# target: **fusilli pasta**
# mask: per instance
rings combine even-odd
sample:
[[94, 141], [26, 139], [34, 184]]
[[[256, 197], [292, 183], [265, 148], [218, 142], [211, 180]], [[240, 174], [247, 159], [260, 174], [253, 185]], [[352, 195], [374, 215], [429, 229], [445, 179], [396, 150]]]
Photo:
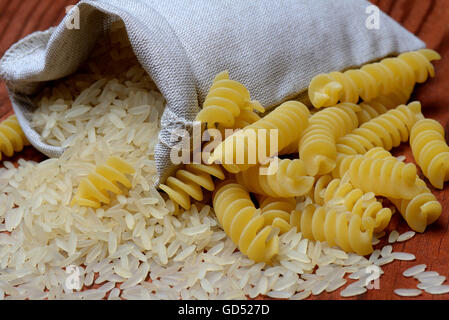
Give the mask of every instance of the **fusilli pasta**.
[[375, 195], [402, 199], [411, 199], [422, 192], [422, 187], [416, 184], [418, 179], [416, 166], [411, 163], [406, 164], [395, 159], [378, 159], [370, 158], [366, 156], [357, 155], [355, 156], [346, 156], [342, 159], [339, 169], [341, 177], [347, 172], [349, 175], [350, 181], [353, 186], [360, 189], [365, 192], [374, 192]]
[[313, 105], [317, 108], [333, 106], [339, 102], [344, 102], [357, 103], [361, 97], [364, 101], [370, 101], [379, 96], [388, 94], [393, 91], [411, 87], [416, 83], [421, 83], [427, 80], [428, 76], [434, 77], [434, 67], [430, 62], [434, 60], [438, 60], [442, 57], [436, 52], [429, 49], [424, 49], [416, 51], [404, 53], [395, 58], [387, 58], [377, 63], [368, 64], [359, 69], [354, 69], [343, 72], [332, 72], [328, 74], [320, 74], [314, 77], [309, 86], [309, 98]]
[[332, 181], [330, 176], [323, 176], [318, 180], [316, 187], [317, 190], [313, 193], [315, 202], [318, 203], [324, 204], [326, 209], [332, 208], [338, 211], [348, 211], [361, 217], [362, 221], [368, 218], [374, 220], [374, 232], [379, 232], [385, 229], [391, 220], [392, 212], [389, 208], [383, 208], [382, 204], [376, 199], [374, 193], [370, 192], [366, 193], [359, 189], [354, 187], [349, 181], [345, 181], [345, 179], [333, 179]]
[[22, 151], [24, 146], [29, 145], [29, 143], [24, 134], [19, 124], [15, 115], [12, 115], [5, 120], [0, 123], [0, 161], [2, 158], [2, 154], [8, 157], [10, 157], [16, 152]]
[[275, 197], [287, 198], [304, 195], [311, 189], [314, 181], [314, 178], [307, 175], [303, 161], [299, 159], [291, 160], [287, 159], [281, 160], [279, 158], [275, 158], [267, 165], [259, 166], [255, 166], [236, 174], [236, 180], [248, 190], [255, 193], [268, 196]]
[[337, 139], [357, 128], [358, 124], [358, 120], [356, 112], [361, 110], [357, 105], [346, 103], [331, 107], [316, 113], [310, 117], [308, 128], [305, 131], [299, 144], [299, 157], [304, 161], [308, 175], [313, 176], [326, 174], [332, 171], [336, 165], [335, 161], [337, 154], [336, 144]]
[[281, 234], [289, 231], [292, 227], [290, 223], [290, 214], [296, 207], [296, 200], [293, 198], [284, 198], [278, 199], [270, 197], [265, 197], [260, 203], [260, 208], [263, 216], [265, 220], [265, 225], [270, 225], [279, 228]]
[[236, 118], [238, 118], [242, 110], [246, 110], [251, 112], [255, 109], [260, 112], [264, 112], [264, 108], [256, 101], [251, 101], [249, 92], [244, 85], [234, 80], [230, 80], [228, 71], [223, 71], [216, 76], [210, 89], [208, 94], [205, 99], [202, 110], [197, 115], [196, 120], [207, 124], [208, 128], [215, 128], [217, 124], [221, 125], [226, 128], [230, 128], [234, 127]]
[[401, 91], [394, 91], [389, 94], [385, 96], [381, 96], [369, 102], [363, 102], [359, 104], [361, 110], [358, 114], [359, 126], [366, 122], [385, 113], [389, 110], [397, 107], [401, 105], [406, 104], [410, 97], [411, 93], [411, 87], [409, 90]]
[[424, 175], [428, 178], [431, 184], [436, 188], [442, 189], [445, 181], [449, 181], [449, 147], [446, 143], [444, 129], [438, 121], [431, 119], [424, 119], [417, 122], [412, 128], [410, 138], [410, 144], [415, 160], [422, 170]]
[[133, 174], [135, 171], [131, 165], [125, 161], [117, 157], [113, 156], [108, 159], [104, 165], [100, 165], [96, 167], [95, 172], [90, 173], [87, 177], [82, 179], [75, 195], [72, 200], [71, 205], [77, 205], [97, 208], [101, 207], [101, 203], [108, 204], [111, 202], [107, 191], [117, 194], [122, 194], [122, 191], [117, 184], [118, 182], [127, 188], [131, 188], [131, 183], [128, 179], [125, 174]]
[[279, 237], [275, 234], [272, 226], [266, 225], [265, 218], [261, 215], [261, 211], [255, 207], [251, 200], [248, 192], [240, 185], [232, 181], [227, 181], [224, 183], [220, 184], [214, 192], [213, 199], [213, 206], [218, 220], [226, 233], [238, 247], [240, 251], [254, 261], [269, 263], [273, 257], [279, 250]]
[[371, 218], [363, 219], [359, 215], [353, 214], [348, 211], [344, 211], [340, 212], [334, 209], [329, 209], [313, 204], [309, 204], [302, 210], [294, 210], [291, 214], [290, 224], [295, 227], [302, 233], [304, 237], [312, 240], [325, 241], [331, 246], [338, 246], [347, 252], [354, 252], [361, 255], [365, 255], [369, 254], [373, 251], [372, 244], [373, 227], [374, 223]]
[[176, 172], [175, 175], [168, 178], [165, 184], [160, 184], [159, 188], [165, 192], [175, 204], [179, 204], [183, 208], [187, 210], [189, 209], [191, 204], [190, 197], [198, 201], [203, 200], [203, 193], [202, 188], [211, 191], [215, 190], [215, 185], [212, 179], [212, 176], [222, 180], [226, 177], [220, 166], [215, 164], [211, 165], [199, 164], [191, 163], [193, 164], [187, 164]]
[[[422, 188], [422, 192], [417, 195], [410, 200], [389, 198], [390, 201], [397, 207], [407, 224], [414, 230], [418, 232], [424, 232], [427, 226], [428, 225], [436, 221], [440, 216], [442, 212], [442, 207], [436, 198], [428, 188], [423, 180], [418, 179], [417, 184]], [[368, 157], [380, 159], [392, 159], [398, 161], [397, 159], [392, 156], [389, 152], [381, 148], [373, 148], [364, 155]]]
[[[273, 156], [296, 139], [308, 125], [310, 112], [304, 104], [296, 101], [289, 101], [284, 103], [263, 118], [239, 131], [227, 138], [219, 145], [215, 149], [209, 159], [209, 163], [219, 161], [226, 170], [232, 173], [238, 173], [258, 164]], [[271, 151], [270, 129], [277, 130], [278, 143], [276, 149]], [[265, 128], [265, 132], [261, 131]]]
[[422, 117], [421, 110], [421, 104], [418, 102], [413, 102], [406, 106], [402, 105], [363, 124], [358, 128], [355, 129], [350, 133], [338, 139], [336, 148], [338, 152], [351, 155], [358, 154], [363, 154], [370, 149], [376, 147], [382, 147], [388, 150], [398, 146], [402, 142], [408, 141], [410, 131], [415, 123]]

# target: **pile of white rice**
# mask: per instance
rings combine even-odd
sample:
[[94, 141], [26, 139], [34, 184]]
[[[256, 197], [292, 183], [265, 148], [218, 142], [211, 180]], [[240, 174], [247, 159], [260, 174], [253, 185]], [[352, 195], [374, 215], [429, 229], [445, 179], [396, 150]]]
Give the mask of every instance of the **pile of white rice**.
[[[20, 160], [18, 169], [6, 161], [0, 173], [0, 298], [15, 299], [235, 299], [255, 298], [260, 295], [276, 298], [304, 299], [311, 295], [334, 291], [346, 284], [347, 277], [358, 280], [345, 288], [340, 295], [347, 297], [366, 292], [367, 279], [373, 280], [373, 266], [380, 266], [398, 259], [410, 259], [404, 255], [391, 253], [391, 248], [375, 251], [369, 259], [302, 238], [301, 234], [292, 230], [280, 236], [280, 253], [271, 267], [261, 263], [256, 264], [240, 253], [218, 224], [212, 209], [208, 206], [199, 204], [179, 215], [173, 215], [174, 204], [153, 187], [156, 175], [153, 153], [159, 130], [159, 120], [164, 107], [164, 100], [149, 77], [139, 65], [120, 26], [115, 23], [108, 38], [103, 39], [89, 61], [77, 74], [52, 85], [37, 98], [38, 108], [34, 114], [32, 124], [47, 143], [67, 148], [62, 157], [37, 163]], [[129, 192], [113, 198], [111, 203], [96, 210], [84, 207], [70, 207], [71, 199], [81, 179], [112, 155], [122, 157], [136, 169]], [[82, 289], [73, 288], [70, 284], [78, 284], [72, 277], [74, 268]], [[377, 278], [383, 273], [379, 267]]]

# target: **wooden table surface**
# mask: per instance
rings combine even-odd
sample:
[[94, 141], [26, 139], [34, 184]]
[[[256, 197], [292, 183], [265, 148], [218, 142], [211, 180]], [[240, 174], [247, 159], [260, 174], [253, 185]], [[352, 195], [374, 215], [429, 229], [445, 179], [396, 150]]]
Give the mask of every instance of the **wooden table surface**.
[[[443, 59], [435, 63], [437, 74], [435, 78], [416, 88], [413, 99], [422, 101], [425, 116], [439, 120], [445, 127], [447, 137], [449, 134], [449, 1], [445, 0], [371, 0], [378, 6], [409, 30], [425, 41], [428, 47], [436, 50], [442, 55]], [[396, 261], [383, 267], [385, 273], [380, 279], [380, 289], [373, 289], [362, 295], [351, 299], [405, 299], [394, 295], [393, 290], [397, 288], [416, 288], [418, 282], [413, 279], [403, 277], [402, 272], [409, 267], [422, 263], [427, 264], [429, 270], [436, 271], [449, 278], [449, 235], [448, 231], [449, 215], [449, 183], [446, 183], [444, 192], [433, 190], [438, 199], [443, 204], [443, 213], [439, 220], [428, 228], [424, 234], [418, 234], [412, 239], [404, 243], [395, 243], [392, 250], [409, 252], [415, 254], [417, 261], [409, 262], [402, 262]], [[0, 57], [15, 42], [33, 31], [44, 30], [60, 22], [65, 13], [65, 7], [78, 2], [74, 0], [0, 0]], [[0, 81], [0, 120], [13, 113], [4, 82]], [[401, 233], [410, 230], [399, 214], [395, 214], [389, 226], [388, 231], [396, 229]], [[9, 160], [15, 161], [20, 157], [39, 161], [45, 159], [43, 155], [29, 147], [20, 154]], [[405, 154], [408, 161], [413, 161], [408, 144], [395, 149], [395, 155]], [[310, 299], [342, 299], [338, 291], [331, 294], [325, 293]], [[449, 299], [449, 294], [435, 295], [423, 294], [418, 299]], [[378, 246], [386, 243], [385, 238]]]

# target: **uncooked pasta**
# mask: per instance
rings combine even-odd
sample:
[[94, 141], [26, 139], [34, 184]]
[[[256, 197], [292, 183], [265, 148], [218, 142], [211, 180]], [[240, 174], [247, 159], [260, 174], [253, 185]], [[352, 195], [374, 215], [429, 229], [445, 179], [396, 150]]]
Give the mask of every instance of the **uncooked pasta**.
[[374, 221], [374, 232], [378, 233], [384, 230], [388, 225], [392, 216], [392, 211], [388, 208], [383, 208], [382, 203], [377, 200], [372, 192], [365, 193], [360, 189], [356, 188], [348, 181], [344, 181], [344, 179], [333, 179], [329, 176], [322, 176], [317, 182], [314, 192], [312, 193], [314, 202], [326, 205], [326, 208], [333, 208], [338, 211], [341, 210], [348, 211], [361, 217], [362, 220], [371, 219]]
[[277, 198], [267, 197], [260, 200], [260, 209], [265, 220], [265, 224], [279, 229], [280, 235], [290, 230], [293, 227], [290, 223], [290, 214], [296, 207], [296, 200], [293, 198]]
[[86, 206], [95, 208], [99, 208], [102, 203], [106, 204], [110, 203], [110, 198], [108, 191], [117, 194], [122, 194], [123, 192], [117, 182], [129, 189], [132, 186], [125, 174], [131, 174], [135, 172], [134, 168], [127, 162], [117, 157], [113, 156], [108, 159], [105, 164], [97, 166], [94, 172], [90, 173], [87, 177], [82, 180], [75, 195], [72, 200], [71, 204], [73, 205], [77, 204], [81, 206]]
[[311, 116], [309, 122], [309, 126], [305, 131], [299, 144], [299, 156], [305, 163], [307, 173], [312, 176], [326, 174], [332, 171], [336, 165], [335, 161], [337, 154], [336, 143], [337, 139], [345, 135], [358, 127], [358, 120], [356, 112], [360, 111], [359, 106], [352, 104], [341, 104], [337, 106], [328, 108]]
[[203, 104], [203, 108], [197, 115], [196, 120], [206, 124], [210, 128], [215, 128], [217, 124], [218, 124], [226, 128], [231, 128], [235, 126], [235, 122], [239, 117], [242, 110], [245, 110], [250, 112], [254, 109], [261, 112], [264, 112], [264, 108], [256, 101], [252, 101], [250, 98], [250, 93], [244, 85], [234, 80], [230, 80], [228, 71], [223, 71], [216, 76]]
[[346, 156], [343, 160], [339, 169], [342, 177], [346, 171], [349, 175], [351, 184], [365, 192], [374, 192], [375, 195], [402, 199], [411, 199], [422, 192], [422, 187], [416, 184], [419, 179], [417, 173], [417, 169], [415, 165], [411, 163], [406, 164], [395, 159], [376, 159], [358, 155], [356, 156]]
[[432, 185], [437, 188], [442, 189], [444, 182], [449, 180], [449, 147], [446, 142], [444, 129], [438, 121], [431, 119], [424, 119], [417, 122], [411, 130], [410, 140], [410, 144], [415, 160], [422, 170], [424, 174], [429, 180]]
[[236, 174], [236, 180], [251, 192], [266, 196], [286, 198], [305, 195], [312, 187], [315, 178], [307, 175], [304, 163], [301, 159], [296, 159], [292, 160], [275, 158], [267, 165], [252, 167], [245, 171], [240, 172]]
[[[411, 199], [401, 199], [389, 198], [392, 203], [396, 206], [409, 226], [415, 231], [420, 232], [424, 232], [427, 226], [437, 220], [440, 216], [442, 212], [442, 207], [441, 205], [422, 179], [417, 179], [417, 185], [422, 187], [422, 191]], [[389, 152], [381, 148], [373, 148], [364, 155], [367, 157], [378, 159], [391, 159], [394, 161], [399, 161], [392, 156]]]
[[[220, 162], [225, 169], [231, 173], [235, 173], [246, 170], [250, 167], [256, 165], [277, 154], [278, 152], [297, 139], [309, 124], [309, 109], [303, 104], [296, 101], [289, 101], [282, 104], [273, 111], [258, 121], [246, 127], [227, 138], [219, 145], [215, 149], [209, 159], [209, 163], [216, 161]], [[277, 136], [277, 140], [273, 151], [271, 137], [274, 132]]]
[[164, 184], [160, 184], [160, 189], [167, 193], [171, 200], [185, 209], [189, 209], [191, 205], [190, 197], [198, 201], [203, 201], [203, 188], [209, 191], [213, 191], [215, 189], [215, 185], [212, 176], [221, 180], [225, 178], [223, 171], [219, 165], [207, 165], [199, 163], [199, 164], [191, 163], [193, 164], [187, 164], [176, 172], [174, 176], [169, 177]]
[[218, 220], [226, 233], [238, 247], [240, 251], [256, 262], [264, 262], [269, 263], [273, 257], [279, 250], [279, 239], [277, 235], [272, 235], [273, 227], [265, 224], [265, 219], [260, 213], [260, 209], [256, 208], [251, 200], [248, 192], [240, 185], [232, 181], [228, 181], [219, 185], [213, 195], [213, 206]]
[[338, 246], [347, 252], [356, 252], [357, 254], [364, 255], [370, 254], [373, 250], [372, 243], [374, 224], [370, 219], [362, 219], [359, 215], [353, 214], [348, 211], [338, 211], [332, 208], [328, 209], [314, 204], [309, 204], [302, 210], [296, 210], [291, 213], [291, 224], [307, 238], [312, 240], [325, 241], [331, 246]]
[[387, 150], [391, 150], [393, 147], [397, 147], [402, 142], [408, 141], [411, 129], [416, 122], [423, 117], [421, 110], [421, 104], [416, 101], [406, 106], [402, 105], [383, 114], [363, 124], [359, 127], [355, 129], [350, 133], [342, 137], [337, 140], [337, 149], [339, 153], [352, 155], [357, 154], [363, 154], [370, 149], [376, 147], [382, 147]]
[[0, 123], [0, 161], [2, 158], [2, 154], [8, 157], [10, 157], [16, 152], [22, 151], [24, 146], [29, 145], [29, 143], [24, 134], [19, 124], [15, 115], [12, 115], [5, 120]]
[[314, 77], [309, 86], [309, 97], [313, 105], [317, 108], [333, 106], [339, 102], [344, 102], [357, 103], [360, 98], [366, 101], [370, 101], [379, 96], [388, 94], [393, 91], [397, 90], [401, 91], [411, 87], [417, 83], [425, 82], [429, 76], [433, 77], [435, 73], [432, 61], [441, 59], [441, 56], [435, 51], [428, 49], [424, 49], [416, 51], [404, 53], [395, 58], [386, 58], [379, 62], [366, 65], [359, 69], [352, 69], [345, 72], [332, 72], [328, 74], [320, 74]]

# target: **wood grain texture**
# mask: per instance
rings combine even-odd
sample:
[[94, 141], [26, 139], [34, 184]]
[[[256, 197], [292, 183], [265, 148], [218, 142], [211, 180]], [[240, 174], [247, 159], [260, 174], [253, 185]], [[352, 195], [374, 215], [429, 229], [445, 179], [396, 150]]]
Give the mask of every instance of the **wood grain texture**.
[[[449, 136], [449, 72], [449, 1], [445, 0], [372, 0], [375, 4], [410, 31], [425, 41], [428, 47], [436, 50], [442, 55], [443, 59], [435, 63], [437, 74], [435, 78], [416, 88], [413, 98], [422, 102], [425, 116], [436, 119], [442, 123], [446, 130], [446, 135]], [[405, 299], [394, 295], [393, 290], [397, 288], [416, 288], [417, 280], [402, 277], [402, 272], [409, 267], [421, 263], [427, 264], [428, 269], [436, 271], [445, 276], [449, 277], [449, 236], [448, 229], [449, 219], [448, 215], [449, 207], [449, 184], [446, 183], [444, 191], [432, 190], [443, 205], [443, 213], [440, 219], [425, 232], [404, 243], [393, 244], [393, 250], [414, 253], [417, 259], [412, 262], [401, 262], [397, 261], [383, 267], [385, 274], [380, 278], [380, 290], [370, 290], [365, 294], [351, 299]], [[65, 14], [65, 7], [78, 1], [72, 0], [0, 0], [0, 56], [4, 53], [13, 43], [31, 32], [45, 29], [58, 23]], [[0, 119], [4, 119], [12, 113], [11, 106], [4, 83], [0, 83]], [[26, 147], [25, 151], [9, 160], [16, 162], [19, 157], [39, 161], [44, 160], [44, 156], [30, 147]], [[400, 233], [410, 230], [399, 214], [395, 214], [387, 231], [397, 229]], [[395, 155], [406, 154], [407, 161], [414, 162], [408, 145], [402, 145], [394, 151]], [[342, 299], [337, 291], [330, 294], [326, 293], [309, 298], [318, 300], [327, 299]], [[419, 297], [409, 299], [449, 299], [449, 294], [441, 295], [433, 295], [424, 294]], [[385, 245], [385, 239], [376, 248]]]

